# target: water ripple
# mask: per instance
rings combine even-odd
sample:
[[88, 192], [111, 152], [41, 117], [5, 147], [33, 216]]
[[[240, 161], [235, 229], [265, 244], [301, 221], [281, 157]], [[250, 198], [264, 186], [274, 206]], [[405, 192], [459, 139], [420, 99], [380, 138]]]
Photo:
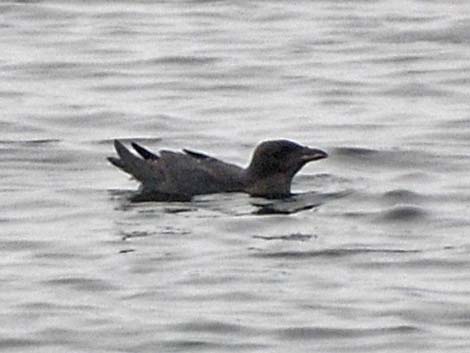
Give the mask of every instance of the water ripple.
[[[182, 351], [253, 352], [401, 352], [422, 351], [467, 353], [469, 345], [469, 260], [470, 148], [469, 118], [470, 70], [468, 2], [404, 0], [398, 4], [382, 0], [262, 1], [96, 1], [13, 1], [0, 3], [1, 74], [0, 198], [2, 302], [0, 350], [26, 352], [178, 352]], [[306, 165], [293, 180], [293, 197], [283, 200], [266, 200], [241, 194], [207, 195], [186, 202], [133, 204], [128, 199], [137, 185], [106, 162], [115, 138], [139, 142], [152, 149], [196, 149], [245, 166], [257, 142], [273, 138], [286, 138], [328, 150], [329, 159]]]
[[288, 251], [266, 252], [259, 252], [251, 256], [266, 258], [306, 259], [313, 258], [337, 258], [350, 257], [373, 253], [384, 254], [399, 254], [416, 253], [420, 251], [416, 250], [396, 249], [383, 249], [361, 248], [348, 248], [344, 249], [326, 249], [307, 251]]
[[300, 339], [304, 340], [319, 339], [340, 339], [366, 337], [384, 335], [393, 335], [419, 333], [421, 331], [418, 327], [406, 325], [396, 326], [368, 329], [339, 329], [335, 328], [311, 327], [301, 327], [281, 329], [278, 333], [281, 339], [295, 340]]

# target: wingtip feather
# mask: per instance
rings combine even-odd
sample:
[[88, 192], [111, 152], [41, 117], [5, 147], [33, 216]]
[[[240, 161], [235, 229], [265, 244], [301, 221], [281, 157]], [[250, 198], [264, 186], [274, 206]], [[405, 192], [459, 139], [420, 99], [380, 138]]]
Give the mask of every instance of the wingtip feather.
[[151, 166], [148, 162], [134, 154], [118, 140], [114, 140], [114, 144], [117, 154], [119, 158], [113, 157], [108, 157], [108, 161], [115, 166], [119, 168], [125, 172], [132, 175], [136, 179], [144, 183], [156, 183], [157, 181], [155, 173]]
[[125, 147], [123, 143], [116, 139], [114, 142], [114, 146], [119, 157], [124, 160], [130, 155], [132, 155], [130, 151]]
[[158, 160], [159, 158], [159, 156], [155, 154], [143, 147], [134, 142], [131, 143], [131, 144], [135, 151], [142, 157], [147, 160]]
[[113, 165], [117, 167], [122, 169], [123, 168], [123, 164], [121, 160], [121, 159], [113, 157], [107, 157], [107, 160]]

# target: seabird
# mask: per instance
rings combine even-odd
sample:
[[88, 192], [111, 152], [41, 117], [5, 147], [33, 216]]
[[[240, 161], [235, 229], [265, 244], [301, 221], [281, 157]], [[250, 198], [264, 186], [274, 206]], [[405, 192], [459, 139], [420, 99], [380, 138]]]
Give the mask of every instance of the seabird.
[[185, 149], [181, 152], [162, 150], [157, 154], [150, 151], [134, 142], [130, 144], [139, 156], [132, 153], [119, 141], [115, 139], [114, 144], [118, 157], [108, 157], [109, 162], [132, 176], [141, 183], [140, 193], [134, 197], [134, 201], [189, 201], [195, 195], [231, 192], [245, 192], [252, 196], [274, 199], [287, 197], [291, 195], [291, 183], [294, 176], [306, 163], [328, 157], [327, 153], [321, 150], [303, 146], [289, 140], [272, 140], [261, 142], [256, 148], [247, 169], [220, 160], [202, 153]]

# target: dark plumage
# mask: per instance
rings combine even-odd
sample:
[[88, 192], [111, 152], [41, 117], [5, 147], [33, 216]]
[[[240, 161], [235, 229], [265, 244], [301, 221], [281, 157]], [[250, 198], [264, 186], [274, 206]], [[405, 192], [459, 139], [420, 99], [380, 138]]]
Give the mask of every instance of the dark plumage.
[[225, 162], [201, 153], [183, 149], [184, 153], [161, 150], [158, 155], [151, 152], [136, 143], [131, 144], [134, 149], [142, 158], [132, 154], [120, 141], [115, 140], [114, 145], [119, 158], [107, 157], [110, 162], [142, 183], [141, 191], [135, 200], [150, 200], [161, 201], [178, 200], [182, 201], [189, 200], [195, 195], [225, 192], [245, 192], [253, 196], [259, 196], [269, 198], [281, 198], [289, 196], [292, 178], [308, 162], [325, 158], [327, 154], [323, 151], [303, 146], [288, 140], [273, 140], [260, 143], [256, 148], [248, 167], [244, 168]]

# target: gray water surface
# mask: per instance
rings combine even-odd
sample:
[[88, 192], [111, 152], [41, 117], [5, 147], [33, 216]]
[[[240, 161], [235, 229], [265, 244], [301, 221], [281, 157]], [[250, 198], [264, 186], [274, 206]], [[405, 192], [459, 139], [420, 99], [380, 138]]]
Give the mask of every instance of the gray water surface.
[[[0, 349], [6, 352], [468, 352], [470, 348], [470, 76], [470, 7], [467, 1], [253, 1], [77, 1], [73, 2], [5, 1], [0, 4], [0, 274]], [[153, 150], [190, 148], [245, 166], [255, 145], [262, 140], [282, 137], [327, 150], [330, 158], [307, 165], [293, 181], [298, 199], [273, 203], [239, 194], [207, 195], [186, 203], [130, 203], [128, 197], [138, 186], [107, 162], [105, 157], [113, 154], [112, 139], [135, 140]], [[259, 212], [260, 205], [283, 212]]]

